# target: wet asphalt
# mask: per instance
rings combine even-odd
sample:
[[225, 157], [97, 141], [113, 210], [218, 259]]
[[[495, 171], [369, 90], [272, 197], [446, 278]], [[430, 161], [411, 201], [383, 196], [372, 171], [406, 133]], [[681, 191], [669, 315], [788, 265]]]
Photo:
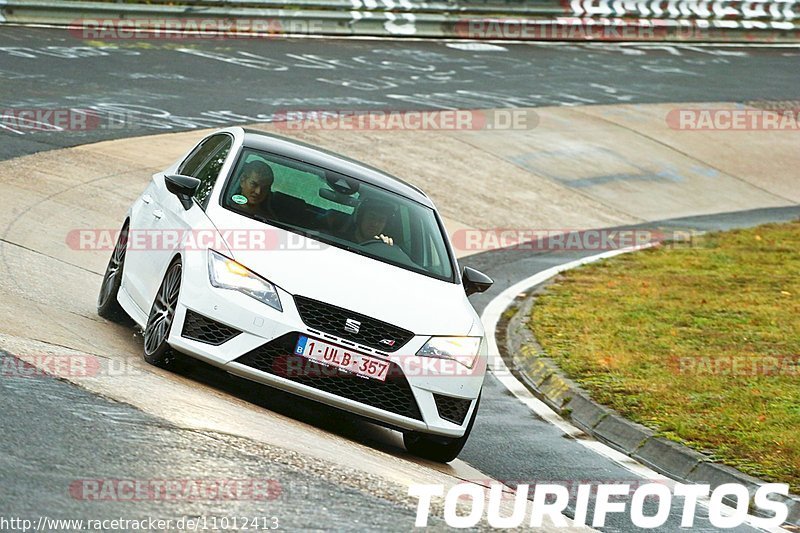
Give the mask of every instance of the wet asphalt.
[[[0, 352], [0, 409], [2, 413], [0, 451], [0, 517], [27, 519], [37, 524], [39, 519], [144, 520], [170, 520], [173, 528], [193, 522], [200, 528], [237, 530], [249, 523], [265, 529], [314, 530], [362, 531], [367, 524], [380, 530], [393, 530], [398, 524], [413, 525], [414, 510], [380, 495], [370, 495], [312, 470], [325, 468], [266, 445], [230, 435], [178, 427], [124, 404], [92, 394], [74, 385], [33, 370], [7, 352]], [[79, 530], [78, 526], [60, 528], [50, 521], [46, 531]], [[431, 518], [431, 524], [436, 530], [443, 521]]]

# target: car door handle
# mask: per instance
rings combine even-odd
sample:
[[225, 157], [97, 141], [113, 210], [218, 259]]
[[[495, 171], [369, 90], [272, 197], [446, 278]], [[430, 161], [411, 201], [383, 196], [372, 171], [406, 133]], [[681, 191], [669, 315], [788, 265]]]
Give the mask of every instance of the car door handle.
[[153, 216], [157, 219], [161, 219], [163, 215], [164, 214], [162, 210], [158, 209], [155, 209], [153, 212]]
[[149, 194], [145, 194], [141, 197], [142, 199], [142, 200], [145, 204], [149, 204], [152, 202], [152, 198]]

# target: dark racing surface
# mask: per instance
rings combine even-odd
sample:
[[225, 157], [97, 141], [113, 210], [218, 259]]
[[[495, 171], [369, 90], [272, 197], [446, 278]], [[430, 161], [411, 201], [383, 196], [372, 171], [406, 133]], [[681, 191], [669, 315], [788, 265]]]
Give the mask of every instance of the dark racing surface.
[[[0, 403], [3, 437], [0, 447], [0, 481], [4, 486], [0, 511], [5, 518], [13, 516], [38, 522], [41, 516], [46, 518], [44, 531], [81, 530], [76, 521], [67, 525], [54, 520], [112, 520], [120, 518], [170, 520], [173, 528], [193, 520], [197, 529], [239, 529], [245, 524], [263, 529], [344, 530], [361, 531], [367, 516], [370, 524], [380, 529], [392, 529], [397, 523], [413, 523], [414, 513], [405, 506], [389, 503], [383, 494], [372, 496], [303, 470], [303, 463], [267, 446], [226, 434], [205, 432], [174, 426], [125, 404], [106, 399], [30, 369], [11, 373], [7, 369], [25, 366], [10, 355], [0, 352], [4, 370], [0, 375]], [[234, 518], [238, 520], [239, 528], [232, 528]]]
[[197, 128], [270, 121], [289, 110], [339, 110], [474, 109], [627, 103], [781, 100], [797, 97], [799, 49], [644, 44], [482, 44], [490, 49], [457, 49], [440, 42], [261, 38], [228, 40], [165, 39], [80, 39], [77, 31], [5, 27], [0, 30], [0, 109], [19, 108], [83, 109], [103, 117], [97, 128], [85, 131], [28, 133], [6, 127], [0, 145], [0, 158], [4, 159], [51, 148], [77, 145], [99, 140]]

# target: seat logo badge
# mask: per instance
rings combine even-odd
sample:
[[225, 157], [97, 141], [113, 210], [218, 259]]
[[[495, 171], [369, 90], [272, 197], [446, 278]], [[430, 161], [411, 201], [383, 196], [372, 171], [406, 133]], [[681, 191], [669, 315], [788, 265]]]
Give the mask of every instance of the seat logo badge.
[[379, 342], [386, 345], [390, 347], [393, 347], [395, 343], [395, 340], [389, 339], [383, 339]]
[[353, 319], [347, 319], [345, 323], [344, 330], [347, 332], [355, 334], [359, 333], [361, 324], [360, 322]]

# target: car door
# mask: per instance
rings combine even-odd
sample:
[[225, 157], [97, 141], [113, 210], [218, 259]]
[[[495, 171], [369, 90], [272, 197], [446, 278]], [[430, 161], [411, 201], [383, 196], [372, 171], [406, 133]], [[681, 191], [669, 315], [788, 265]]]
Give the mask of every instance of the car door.
[[141, 284], [138, 293], [141, 308], [148, 314], [167, 267], [177, 253], [182, 251], [184, 242], [194, 243], [199, 234], [212, 234], [215, 230], [204, 211], [214, 186], [226, 161], [230, 155], [233, 138], [230, 134], [221, 133], [213, 135], [203, 140], [178, 168], [178, 173], [198, 178], [201, 182], [193, 199], [193, 206], [188, 210], [184, 208], [179, 199], [166, 188], [165, 175], [161, 173], [154, 175], [151, 187], [151, 209], [150, 216], [142, 216], [141, 228], [147, 236], [149, 246], [146, 254], [141, 254], [142, 262], [136, 266], [141, 273]]
[[155, 175], [131, 209], [129, 224], [128, 249], [125, 259], [125, 266], [123, 271], [122, 288], [140, 309], [144, 310], [143, 306], [146, 299], [143, 292], [147, 274], [145, 267], [149, 260], [150, 248], [147, 244], [147, 234], [150, 230], [152, 223], [156, 190]]

